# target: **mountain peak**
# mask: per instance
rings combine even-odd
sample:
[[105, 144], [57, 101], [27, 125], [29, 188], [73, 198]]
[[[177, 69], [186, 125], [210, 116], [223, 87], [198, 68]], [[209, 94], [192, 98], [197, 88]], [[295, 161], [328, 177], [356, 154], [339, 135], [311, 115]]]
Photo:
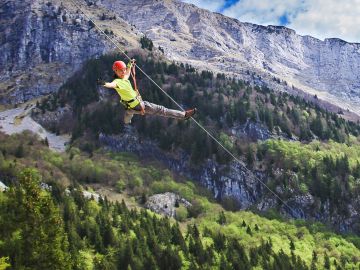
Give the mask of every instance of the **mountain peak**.
[[[360, 115], [360, 87], [358, 76], [360, 69], [360, 52], [343, 45], [352, 44], [338, 39], [328, 39], [324, 41], [308, 36], [300, 36], [292, 29], [282, 26], [271, 25], [267, 26], [246, 23], [178, 1], [135, 1], [132, 6], [122, 6], [121, 1], [105, 0], [101, 2], [105, 7], [112, 8], [128, 22], [135, 25], [142, 32], [152, 39], [155, 45], [164, 48], [166, 56], [172, 60], [189, 63], [201, 69], [210, 69], [215, 72], [224, 72], [232, 76], [237, 76], [246, 80], [251, 79], [246, 75], [250, 69], [262, 77], [269, 87], [283, 91], [292, 91], [292, 89], [297, 88], [311, 95], [316, 95], [321, 99], [354, 112]], [[287, 82], [287, 87], [280, 86], [273, 83], [273, 76]]]

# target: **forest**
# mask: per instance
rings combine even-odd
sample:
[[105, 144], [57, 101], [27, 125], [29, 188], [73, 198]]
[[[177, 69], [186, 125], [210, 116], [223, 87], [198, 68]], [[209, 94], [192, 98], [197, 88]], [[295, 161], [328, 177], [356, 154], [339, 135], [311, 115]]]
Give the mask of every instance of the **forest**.
[[[247, 211], [227, 212], [201, 188], [188, 179], [182, 179], [165, 170], [158, 164], [142, 164], [136, 156], [125, 153], [105, 153], [97, 149], [92, 156], [74, 147], [63, 153], [57, 153], [48, 149], [46, 143], [33, 134], [26, 133], [11, 136], [0, 134], [3, 143], [0, 147], [0, 177], [10, 189], [0, 193], [0, 269], [145, 269], [221, 269], [357, 269], [360, 265], [360, 240], [355, 236], [343, 236], [333, 233], [322, 224], [297, 220], [268, 219]], [[148, 195], [171, 190], [193, 202], [193, 209], [177, 209], [178, 214], [176, 219], [159, 216], [142, 207]], [[127, 202], [110, 201], [104, 196], [98, 200], [84, 197], [82, 191], [86, 187], [89, 191], [93, 182], [111, 186], [124, 195]]]

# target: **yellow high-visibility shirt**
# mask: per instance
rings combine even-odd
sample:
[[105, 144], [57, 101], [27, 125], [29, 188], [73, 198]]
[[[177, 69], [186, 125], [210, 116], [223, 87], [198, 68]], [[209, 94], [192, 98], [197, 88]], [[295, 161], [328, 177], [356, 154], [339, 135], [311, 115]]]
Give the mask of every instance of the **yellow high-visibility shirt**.
[[132, 108], [139, 104], [140, 102], [136, 99], [137, 95], [137, 93], [133, 88], [129, 80], [127, 79], [116, 78], [113, 82], [115, 82], [117, 86], [115, 89], [120, 96], [121, 100], [126, 102], [129, 101], [133, 100], [134, 101], [128, 104], [131, 108]]

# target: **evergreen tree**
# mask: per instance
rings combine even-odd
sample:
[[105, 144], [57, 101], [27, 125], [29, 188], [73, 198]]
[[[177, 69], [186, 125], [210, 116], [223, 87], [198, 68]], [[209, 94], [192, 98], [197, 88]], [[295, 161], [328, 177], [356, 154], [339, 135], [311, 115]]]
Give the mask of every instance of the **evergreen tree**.
[[15, 153], [15, 157], [19, 158], [23, 158], [24, 156], [24, 147], [22, 143], [20, 143], [18, 147], [16, 149]]
[[295, 250], [295, 245], [293, 241], [291, 239], [290, 242], [290, 249], [291, 251]]
[[226, 270], [231, 269], [231, 267], [226, 260], [223, 254], [221, 254], [220, 263], [219, 270]]
[[221, 225], [227, 224], [226, 223], [226, 218], [224, 212], [225, 211], [221, 211], [218, 218], [217, 222]]
[[1, 214], [1, 219], [6, 220], [6, 224], [3, 228], [1, 238], [10, 245], [7, 248], [10, 261], [15, 269], [21, 269], [25, 268], [32, 269], [70, 269], [70, 259], [68, 253], [68, 241], [64, 230], [64, 226], [58, 210], [51, 199], [50, 194], [40, 189], [40, 177], [36, 171], [32, 169], [26, 169], [19, 175], [19, 185], [10, 189], [8, 193], [8, 200], [5, 206], [6, 212]]
[[252, 231], [249, 225], [248, 224], [246, 232], [250, 235], [252, 236]]
[[177, 222], [176, 224], [172, 226], [171, 231], [172, 238], [171, 239], [171, 243], [175, 245], [180, 246], [183, 251], [185, 252], [187, 249], [187, 247], [184, 239], [180, 230], [179, 225]]
[[149, 49], [147, 50], [152, 51], [153, 47], [153, 43], [151, 39], [150, 39], [146, 36], [142, 36], [140, 40], [141, 46], [144, 49]]
[[324, 269], [328, 269], [329, 270], [331, 266], [330, 259], [327, 253], [325, 253], [324, 262]]

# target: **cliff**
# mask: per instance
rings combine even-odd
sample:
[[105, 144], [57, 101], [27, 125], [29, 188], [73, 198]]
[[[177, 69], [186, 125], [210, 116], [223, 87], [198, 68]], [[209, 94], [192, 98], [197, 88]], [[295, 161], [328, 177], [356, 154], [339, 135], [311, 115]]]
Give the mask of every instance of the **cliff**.
[[[114, 45], [108, 41], [80, 11], [69, 1], [60, 1], [56, 0], [46, 1], [37, 0], [11, 1], [2, 0], [0, 11], [1, 22], [0, 27], [0, 79], [0, 103], [20, 103], [58, 90], [61, 85], [87, 60], [101, 55], [115, 51]], [[126, 46], [137, 47], [136, 35], [127, 24], [110, 11], [98, 7], [94, 8], [92, 4], [83, 2], [81, 6], [84, 11], [91, 15], [92, 19], [102, 27], [103, 31], [108, 31], [111, 37], [116, 39], [120, 46]], [[118, 26], [113, 30], [113, 25]]]

